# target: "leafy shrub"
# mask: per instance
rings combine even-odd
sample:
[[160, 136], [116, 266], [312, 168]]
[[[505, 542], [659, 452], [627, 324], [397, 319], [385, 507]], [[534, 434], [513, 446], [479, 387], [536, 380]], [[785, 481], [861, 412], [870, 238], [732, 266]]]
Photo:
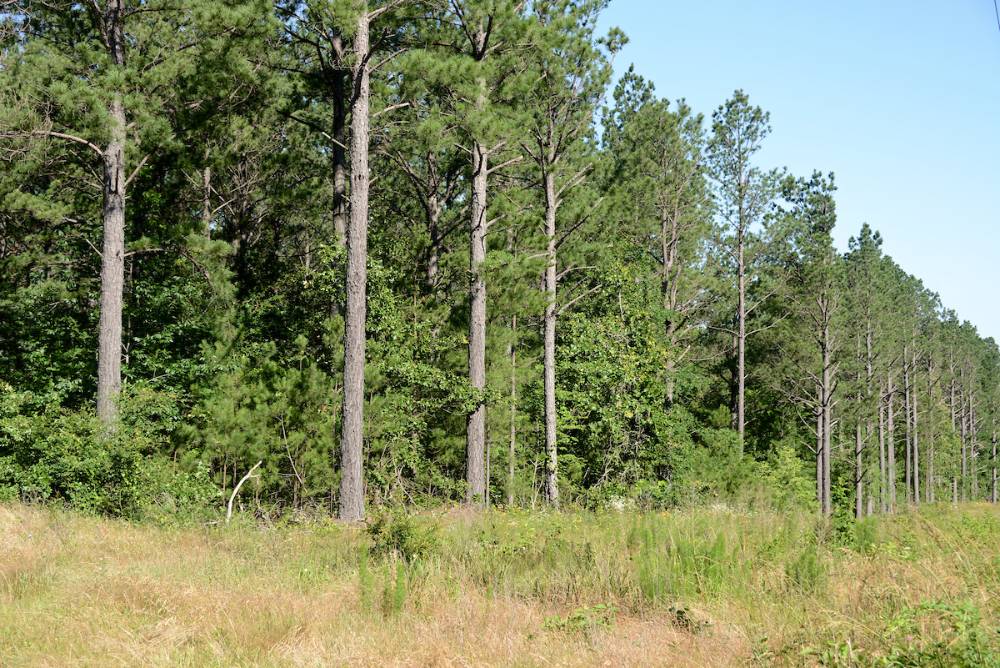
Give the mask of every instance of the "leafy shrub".
[[113, 436], [103, 436], [96, 418], [81, 412], [71, 412], [52, 407], [36, 414], [20, 412], [26, 398], [5, 385], [0, 391], [0, 496], [28, 501], [62, 500], [81, 510], [116, 515], [134, 515], [139, 509], [144, 488], [142, 481], [143, 456], [149, 443], [141, 434], [123, 425]]
[[780, 442], [776, 446], [772, 459], [761, 466], [761, 477], [774, 504], [778, 510], [785, 510], [807, 508], [815, 505], [816, 490], [815, 484], [806, 469], [806, 465], [796, 451], [793, 445], [787, 442]]
[[372, 542], [371, 553], [375, 557], [396, 556], [408, 562], [428, 557], [439, 550], [440, 542], [436, 526], [432, 524], [421, 525], [411, 516], [401, 511], [388, 511], [373, 514], [367, 523], [366, 530]]

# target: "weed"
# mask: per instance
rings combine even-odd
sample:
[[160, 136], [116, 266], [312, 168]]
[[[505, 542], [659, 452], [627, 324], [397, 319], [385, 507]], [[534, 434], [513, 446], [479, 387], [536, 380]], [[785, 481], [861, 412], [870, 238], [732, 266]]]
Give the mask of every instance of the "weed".
[[546, 630], [560, 631], [578, 633], [588, 633], [597, 629], [610, 628], [613, 624], [618, 611], [616, 606], [608, 604], [599, 604], [592, 606], [578, 608], [566, 616], [553, 616], [546, 619], [544, 626]]

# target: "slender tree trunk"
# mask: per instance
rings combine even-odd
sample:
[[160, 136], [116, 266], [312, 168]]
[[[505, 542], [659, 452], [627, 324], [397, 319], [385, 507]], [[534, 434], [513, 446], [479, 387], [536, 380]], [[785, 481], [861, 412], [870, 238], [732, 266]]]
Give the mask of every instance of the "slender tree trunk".
[[[470, 385], [476, 391], [481, 393], [485, 390], [486, 320], [486, 287], [482, 269], [486, 254], [487, 196], [488, 155], [485, 147], [478, 141], [473, 144], [473, 175], [470, 232], [470, 311], [468, 360]], [[467, 419], [467, 468], [468, 502], [474, 505], [482, 505], [486, 493], [484, 465], [485, 439], [485, 404], [481, 399]]]
[[544, 175], [545, 201], [545, 231], [547, 243], [547, 263], [545, 273], [545, 284], [546, 300], [544, 318], [544, 332], [543, 353], [546, 460], [546, 495], [548, 503], [558, 507], [559, 497], [557, 473], [558, 469], [556, 397], [555, 354], [557, 278], [556, 265], [556, 214], [557, 206], [554, 176], [547, 170]]
[[[919, 436], [918, 403], [918, 395], [916, 379], [916, 367], [914, 367], [914, 375], [911, 393], [912, 420], [913, 424], [912, 441], [912, 449], [913, 467], [912, 471], [913, 499], [915, 505], [919, 505], [921, 499], [920, 491], [921, 487], [920, 482]], [[914, 355], [914, 362], [917, 360]]]
[[969, 437], [969, 423], [968, 419], [969, 415], [967, 399], [964, 390], [964, 377], [963, 379], [963, 389], [961, 423], [961, 497], [964, 502], [966, 499], [966, 493], [968, 468], [967, 445]]
[[990, 498], [992, 503], [998, 503], [998, 478], [997, 455], [998, 436], [996, 431], [994, 430], [991, 441], [992, 450], [991, 455], [991, 461], [992, 465], [991, 472], [991, 493]]
[[353, 76], [354, 91], [351, 115], [351, 172], [350, 213], [347, 232], [347, 257], [344, 372], [341, 456], [340, 519], [348, 521], [359, 521], [365, 517], [363, 470], [364, 384], [366, 333], [367, 234], [369, 210], [369, 107], [370, 85], [368, 65], [369, 37], [369, 18], [365, 8], [359, 16], [353, 43], [357, 62]]
[[888, 375], [887, 406], [887, 456], [889, 495], [889, 504], [890, 512], [895, 512], [896, 504], [896, 485], [897, 475], [896, 470], [895, 417], [894, 413], [895, 397], [894, 379], [891, 369]]
[[743, 455], [745, 434], [745, 393], [746, 371], [745, 351], [746, 341], [746, 285], [745, 244], [741, 228], [739, 235], [737, 254], [738, 270], [738, 323], [737, 346], [737, 372], [738, 382], [737, 405], [737, 427], [739, 443], [739, 453]]
[[832, 457], [833, 393], [832, 343], [829, 322], [827, 321], [823, 328], [822, 362], [823, 366], [822, 375], [823, 396], [822, 411], [823, 424], [822, 428], [823, 438], [822, 454], [823, 482], [823, 514], [828, 517], [832, 514], [832, 486], [831, 461]]
[[821, 513], [825, 510], [824, 490], [823, 451], [823, 442], [824, 444], [823, 429], [824, 424], [823, 415], [823, 404], [822, 389], [820, 389], [817, 403], [816, 418], [816, 434], [817, 436], [815, 454], [816, 476], [816, 495], [817, 503]]
[[864, 480], [863, 461], [862, 426], [860, 420], [856, 423], [855, 437], [854, 460], [855, 496], [855, 518], [860, 520], [863, 516], [863, 478]]
[[[332, 218], [337, 242], [343, 246], [346, 242], [348, 217], [346, 129], [347, 124], [348, 88], [349, 77], [345, 71], [336, 67], [330, 71], [330, 79], [332, 103], [332, 135], [333, 143], [331, 152], [333, 197]], [[333, 37], [335, 55], [338, 61], [343, 53], [342, 37], [338, 34]]]
[[510, 508], [514, 506], [514, 493], [516, 466], [516, 417], [517, 405], [516, 401], [517, 385], [517, 317], [515, 314], [512, 318], [512, 340], [509, 351], [511, 366], [510, 389], [510, 413], [509, 436], [508, 467], [507, 503]]
[[884, 387], [879, 387], [878, 416], [879, 467], [880, 479], [879, 493], [880, 509], [883, 513], [888, 512], [887, 475], [888, 470], [887, 465], [885, 435], [885, 413], [884, 398], [885, 394]]
[[933, 406], [933, 360], [928, 355], [927, 380], [927, 389], [928, 411], [926, 457], [925, 468], [925, 500], [930, 503], [935, 503], [935, 498], [934, 478], [935, 472], [935, 433], [933, 417], [929, 409]]
[[905, 434], [905, 473], [904, 477], [906, 493], [906, 500], [908, 504], [912, 502], [912, 431], [911, 408], [911, 388], [909, 370], [909, 363], [906, 350], [904, 348], [904, 367], [903, 372], [904, 392]]
[[[114, 431], [118, 418], [118, 401], [121, 390], [122, 320], [124, 280], [125, 236], [125, 166], [126, 114], [122, 96], [116, 93], [109, 107], [109, 141], [103, 153], [103, 231], [98, 348], [97, 414], [106, 432]], [[104, 26], [107, 36], [107, 45], [112, 62], [119, 68], [125, 63], [124, 24], [124, 0], [111, 0], [104, 16]]]
[[970, 394], [970, 463], [971, 495], [973, 500], [979, 501], [978, 458], [978, 443], [975, 401], [975, 394], [973, 390]]

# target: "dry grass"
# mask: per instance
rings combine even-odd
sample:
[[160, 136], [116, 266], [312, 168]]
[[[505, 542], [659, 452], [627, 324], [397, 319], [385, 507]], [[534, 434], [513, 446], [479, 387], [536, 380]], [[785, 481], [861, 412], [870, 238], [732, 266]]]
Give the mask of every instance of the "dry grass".
[[[431, 555], [408, 567], [395, 559], [373, 560], [363, 576], [358, 557], [368, 540], [363, 530], [329, 523], [276, 528], [234, 527], [162, 528], [87, 517], [46, 508], [0, 505], [0, 666], [493, 666], [713, 666], [817, 663], [819, 654], [803, 655], [802, 647], [819, 650], [849, 640], [856, 647], [880, 647], [894, 615], [927, 601], [962, 601], [977, 605], [986, 623], [996, 627], [999, 562], [994, 554], [1000, 516], [992, 507], [942, 508], [880, 521], [870, 544], [852, 547], [826, 539], [811, 518], [703, 510], [667, 515], [537, 515], [513, 514], [424, 516], [422, 521], [440, 526], [440, 540]], [[812, 549], [816, 564], [796, 567], [801, 554]]]

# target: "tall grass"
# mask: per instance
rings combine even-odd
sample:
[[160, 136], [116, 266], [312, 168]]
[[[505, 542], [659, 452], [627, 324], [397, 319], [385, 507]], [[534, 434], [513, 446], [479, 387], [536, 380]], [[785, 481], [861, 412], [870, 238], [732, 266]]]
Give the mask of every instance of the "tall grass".
[[648, 514], [491, 512], [480, 515], [457, 511], [381, 517], [366, 529], [328, 522], [264, 528], [247, 523], [223, 527], [155, 528], [37, 508], [0, 505], [0, 665], [517, 665], [745, 665], [754, 661], [764, 665], [895, 665], [989, 665], [998, 655], [1000, 568], [1000, 512], [983, 504], [956, 508], [941, 506], [838, 528], [807, 514], [751, 512], [722, 508]]

